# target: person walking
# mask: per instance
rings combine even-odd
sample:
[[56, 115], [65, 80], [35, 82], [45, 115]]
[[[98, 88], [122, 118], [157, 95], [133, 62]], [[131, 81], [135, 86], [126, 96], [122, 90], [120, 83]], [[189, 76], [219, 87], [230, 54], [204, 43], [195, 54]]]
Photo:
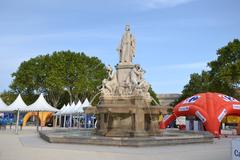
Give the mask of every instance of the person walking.
[[20, 130], [22, 130], [23, 122], [23, 120], [21, 118], [19, 121]]

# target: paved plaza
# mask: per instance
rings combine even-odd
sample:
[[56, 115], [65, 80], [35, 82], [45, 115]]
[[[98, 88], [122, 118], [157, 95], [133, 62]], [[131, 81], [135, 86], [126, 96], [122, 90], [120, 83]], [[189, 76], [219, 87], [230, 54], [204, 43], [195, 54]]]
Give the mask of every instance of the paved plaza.
[[35, 129], [32, 128], [28, 129], [26, 128], [17, 135], [15, 135], [13, 131], [0, 131], [0, 160], [54, 160], [52, 159], [61, 160], [69, 159], [74, 160], [82, 160], [80, 159], [89, 160], [103, 160], [131, 160], [129, 159], [144, 160], [156, 159], [163, 160], [227, 160], [231, 159], [230, 152], [231, 154], [231, 138], [227, 138], [215, 139], [213, 144], [200, 144], [178, 145], [171, 146], [149, 147], [141, 147], [137, 148], [133, 147], [122, 147], [104, 146], [86, 145], [64, 144], [52, 144], [40, 139]]

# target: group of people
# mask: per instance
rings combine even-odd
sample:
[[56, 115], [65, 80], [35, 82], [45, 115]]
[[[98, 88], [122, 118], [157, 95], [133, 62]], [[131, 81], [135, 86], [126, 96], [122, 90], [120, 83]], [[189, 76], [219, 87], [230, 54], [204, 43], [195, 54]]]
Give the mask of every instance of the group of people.
[[[0, 117], [0, 130], [6, 130], [6, 129], [9, 124], [9, 127], [11, 130], [14, 123], [13, 118], [10, 118]], [[19, 125], [22, 131], [22, 127], [23, 121], [21, 118], [19, 121]]]

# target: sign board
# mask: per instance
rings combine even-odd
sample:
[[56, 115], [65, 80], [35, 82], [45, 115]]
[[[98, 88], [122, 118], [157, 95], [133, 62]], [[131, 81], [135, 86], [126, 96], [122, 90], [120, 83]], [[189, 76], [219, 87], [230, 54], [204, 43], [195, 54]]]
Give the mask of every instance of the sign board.
[[233, 109], [236, 110], [240, 110], [240, 105], [236, 104], [233, 104]]
[[178, 111], [180, 112], [184, 112], [189, 110], [189, 106], [182, 106], [180, 107], [179, 107]]
[[167, 119], [171, 116], [169, 115], [165, 115], [163, 118], [164, 123], [166, 120], [169, 120]]
[[202, 122], [203, 123], [207, 122], [206, 121], [206, 118], [198, 111], [196, 111], [195, 114]]
[[183, 104], [190, 103], [194, 103], [201, 97], [198, 95], [194, 95], [196, 96], [193, 96], [187, 99], [183, 102]]
[[227, 110], [225, 109], [223, 109], [223, 110], [218, 117], [219, 122], [221, 122], [226, 115], [227, 114]]
[[232, 157], [232, 160], [240, 160], [240, 139], [233, 139], [232, 142], [232, 149], [231, 153]]
[[176, 124], [179, 125], [186, 125], [186, 117], [184, 116], [180, 116], [176, 118]]
[[225, 95], [218, 95], [218, 96], [223, 98], [224, 101], [229, 102], [240, 102], [238, 100], [232, 97]]

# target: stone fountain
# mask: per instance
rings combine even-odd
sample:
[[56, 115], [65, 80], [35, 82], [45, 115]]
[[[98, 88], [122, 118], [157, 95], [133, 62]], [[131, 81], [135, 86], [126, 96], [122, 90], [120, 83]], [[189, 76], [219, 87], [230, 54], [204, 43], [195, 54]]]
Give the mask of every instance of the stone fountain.
[[213, 136], [203, 132], [200, 133], [171, 130], [160, 131], [158, 122], [160, 113], [164, 109], [159, 106], [154, 106], [150, 105], [152, 99], [148, 91], [150, 86], [149, 83], [144, 80], [144, 71], [139, 64], [133, 64], [133, 58], [135, 55], [135, 40], [130, 31], [130, 27], [126, 25], [125, 32], [122, 37], [120, 45], [117, 50], [119, 54], [119, 63], [115, 66], [115, 72], [111, 66], [107, 66], [108, 78], [103, 80], [100, 90], [101, 95], [100, 98], [100, 103], [96, 106], [84, 108], [84, 112], [87, 114], [95, 114], [97, 118], [97, 125], [96, 129], [75, 128], [69, 129], [64, 128], [42, 131], [39, 132], [40, 137], [51, 143], [69, 143], [82, 144], [105, 145], [128, 146], [152, 146], [180, 144], [199, 143], [213, 143]]
[[148, 82], [144, 80], [144, 71], [139, 64], [133, 64], [133, 59], [135, 56], [135, 50], [136, 46], [134, 37], [130, 31], [130, 27], [131, 26], [127, 25], [119, 46], [117, 50], [119, 54], [119, 63], [115, 66], [116, 70], [114, 71], [111, 66], [107, 67], [108, 74], [108, 78], [103, 80], [101, 90], [100, 103], [95, 107], [90, 108], [85, 110], [85, 112], [90, 113], [94, 113], [97, 118], [97, 125], [96, 134], [99, 135], [117, 137], [145, 136], [154, 135], [159, 133], [158, 120], [161, 113], [161, 108], [158, 106], [151, 106], [150, 103], [152, 99], [148, 91], [150, 86]]

